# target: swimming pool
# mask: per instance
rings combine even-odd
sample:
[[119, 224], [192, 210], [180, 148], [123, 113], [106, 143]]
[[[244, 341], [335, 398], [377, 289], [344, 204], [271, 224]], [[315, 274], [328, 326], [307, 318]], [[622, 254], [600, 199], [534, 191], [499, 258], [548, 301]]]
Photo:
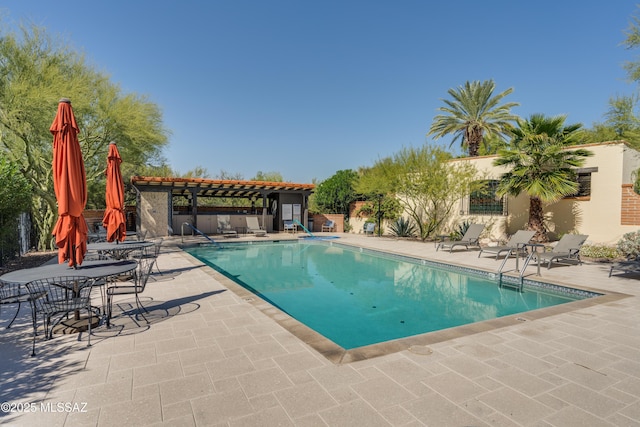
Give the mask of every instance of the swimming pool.
[[288, 241], [284, 242], [260, 242], [225, 244], [223, 248], [204, 246], [186, 249], [189, 253], [232, 280], [347, 350], [393, 340], [557, 305], [598, 295], [556, 286], [537, 286], [525, 284], [523, 292], [507, 287], [499, 286], [497, 280], [486, 273], [448, 266], [417, 259], [353, 247], [333, 242], [313, 241]]

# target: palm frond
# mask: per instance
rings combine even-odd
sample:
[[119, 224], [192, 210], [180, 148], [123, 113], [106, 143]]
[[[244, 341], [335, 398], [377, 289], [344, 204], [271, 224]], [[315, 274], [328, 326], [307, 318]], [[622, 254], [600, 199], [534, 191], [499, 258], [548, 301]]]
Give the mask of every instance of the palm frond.
[[505, 96], [509, 95], [514, 90], [510, 88], [494, 96], [495, 84], [493, 80], [488, 80], [483, 82], [478, 81], [468, 82], [457, 88], [452, 88], [447, 91], [451, 99], [442, 100], [446, 105], [437, 109], [442, 113], [435, 117], [430, 128], [428, 135], [433, 135], [435, 139], [448, 135], [454, 134], [454, 141], [462, 139], [461, 144], [468, 147], [471, 154], [477, 150], [477, 146], [484, 141], [483, 134], [494, 135], [506, 135], [510, 133], [513, 124], [518, 117], [511, 114], [510, 109], [520, 104], [512, 102], [499, 105]]
[[567, 150], [566, 146], [575, 140], [575, 136], [581, 128], [580, 124], [565, 125], [566, 116], [547, 117], [541, 114], [533, 114], [527, 119], [518, 119], [516, 128], [512, 130], [513, 138], [508, 147], [499, 151], [498, 155], [493, 164], [497, 166], [511, 167], [510, 171], [504, 174], [498, 187], [498, 193], [516, 195], [524, 192], [532, 198], [536, 198], [545, 203], [554, 202], [565, 196], [573, 194], [578, 190], [575, 169], [583, 165], [586, 157], [591, 156], [593, 152], [583, 149]]

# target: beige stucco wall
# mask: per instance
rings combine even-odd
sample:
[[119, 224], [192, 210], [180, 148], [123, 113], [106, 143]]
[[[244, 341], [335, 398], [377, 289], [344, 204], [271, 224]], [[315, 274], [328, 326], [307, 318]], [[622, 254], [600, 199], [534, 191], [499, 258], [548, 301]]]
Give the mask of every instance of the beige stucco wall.
[[[592, 172], [591, 189], [591, 197], [581, 199], [565, 199], [545, 207], [547, 224], [551, 237], [556, 238], [560, 235], [573, 232], [589, 235], [589, 243], [615, 244], [625, 232], [639, 230], [640, 226], [621, 225], [621, 212], [622, 184], [632, 183], [634, 171], [640, 167], [640, 153], [619, 142], [613, 143], [592, 144], [581, 146], [595, 153], [592, 157], [587, 158], [583, 168], [598, 167], [597, 172]], [[448, 224], [449, 229], [465, 220], [487, 224], [487, 231], [482, 236], [493, 240], [502, 239], [525, 226], [528, 219], [529, 198], [523, 195], [508, 198], [508, 215], [478, 215], [466, 216], [457, 211]], [[469, 161], [476, 166], [480, 177], [498, 179], [505, 169], [491, 166], [495, 156], [485, 156], [472, 159], [452, 160], [455, 161]]]
[[598, 167], [598, 171], [591, 174], [591, 197], [584, 200], [576, 199], [564, 199], [547, 207], [547, 223], [552, 237], [556, 237], [560, 234], [571, 232], [589, 235], [592, 242], [607, 243], [615, 243], [625, 231], [627, 227], [620, 225], [623, 177], [624, 173], [624, 163], [623, 152], [626, 147], [622, 144], [592, 145], [587, 148], [595, 154], [587, 159], [583, 167], [587, 168]]
[[139, 211], [140, 215], [140, 230], [145, 233], [147, 238], [161, 237], [170, 235], [168, 227], [169, 209], [170, 204], [168, 192], [150, 192], [144, 191], [139, 194], [140, 207]]

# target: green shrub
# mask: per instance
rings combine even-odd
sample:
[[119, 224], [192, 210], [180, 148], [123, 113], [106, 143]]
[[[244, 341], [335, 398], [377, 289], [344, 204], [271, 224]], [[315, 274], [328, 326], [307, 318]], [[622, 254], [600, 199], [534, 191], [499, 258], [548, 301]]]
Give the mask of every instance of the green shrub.
[[624, 255], [615, 247], [603, 245], [583, 245], [580, 251], [581, 256], [592, 258], [608, 259], [612, 260], [615, 259], [620, 258]]
[[464, 221], [464, 222], [458, 225], [454, 231], [450, 234], [450, 238], [453, 240], [458, 240], [462, 238], [467, 231], [469, 227], [472, 224], [468, 221]]
[[617, 248], [625, 257], [630, 258], [637, 258], [640, 254], [640, 230], [635, 232], [631, 232], [624, 234], [621, 240], [617, 244]]
[[20, 214], [29, 210], [31, 199], [31, 187], [25, 176], [21, 173], [18, 165], [9, 161], [3, 156], [0, 159], [0, 206], [0, 266], [20, 252], [20, 248], [18, 236], [18, 219]]
[[416, 227], [408, 220], [403, 217], [399, 217], [396, 221], [391, 223], [390, 228], [393, 235], [400, 237], [414, 237], [416, 232]]

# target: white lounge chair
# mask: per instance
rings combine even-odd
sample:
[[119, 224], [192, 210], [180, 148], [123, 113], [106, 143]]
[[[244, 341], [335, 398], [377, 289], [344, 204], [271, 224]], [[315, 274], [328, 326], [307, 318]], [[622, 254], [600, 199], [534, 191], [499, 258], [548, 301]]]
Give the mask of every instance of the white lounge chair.
[[246, 220], [247, 231], [249, 234], [253, 234], [257, 237], [265, 236], [267, 232], [261, 226], [260, 228], [259, 222], [257, 217], [253, 216], [248, 216], [244, 219]]
[[222, 234], [225, 237], [237, 237], [237, 231], [231, 227], [230, 215], [217, 215], [218, 233]]

